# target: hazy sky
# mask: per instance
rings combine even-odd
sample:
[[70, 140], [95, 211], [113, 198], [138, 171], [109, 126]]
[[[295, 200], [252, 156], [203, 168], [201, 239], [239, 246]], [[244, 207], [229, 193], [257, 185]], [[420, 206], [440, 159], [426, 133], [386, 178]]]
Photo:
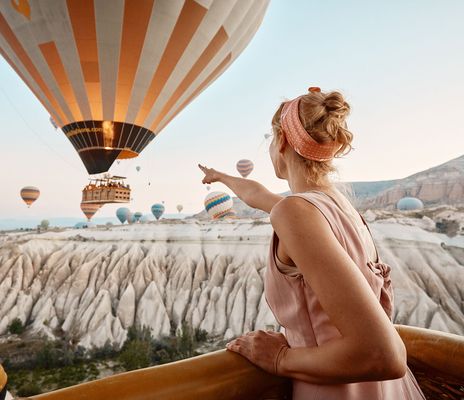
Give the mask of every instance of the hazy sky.
[[[255, 170], [250, 177], [258, 180], [276, 192], [287, 191], [286, 183], [275, 178], [263, 135], [270, 131], [270, 120], [280, 101], [306, 92], [307, 86], [319, 86], [325, 91], [337, 89], [345, 94], [352, 107], [349, 126], [355, 136], [353, 152], [337, 162], [341, 180], [375, 180], [400, 178], [464, 154], [464, 131], [462, 127], [464, 100], [464, 1], [398, 0], [393, 1], [353, 0], [272, 0], [262, 26], [248, 47], [229, 69], [179, 115], [170, 124], [135, 160], [123, 161], [110, 172], [125, 174], [132, 186], [134, 201], [128, 206], [134, 211], [148, 213], [152, 203], [166, 201], [167, 212], [174, 213], [177, 204], [182, 203], [186, 212], [198, 212], [202, 207], [206, 190], [200, 182], [202, 175], [195, 165], [199, 162], [235, 174], [235, 162], [242, 157], [255, 161]], [[80, 216], [81, 189], [87, 182], [86, 171], [73, 147], [61, 131], [55, 131], [49, 123], [49, 115], [2, 58], [0, 62], [0, 136], [2, 151], [0, 158], [1, 183], [0, 218]], [[20, 188], [26, 185], [38, 186], [43, 194], [29, 210], [18, 196]], [[106, 205], [96, 216], [112, 216], [117, 205]], [[224, 186], [215, 183], [212, 190], [224, 190]], [[135, 169], [138, 164], [142, 169], [138, 174]]]

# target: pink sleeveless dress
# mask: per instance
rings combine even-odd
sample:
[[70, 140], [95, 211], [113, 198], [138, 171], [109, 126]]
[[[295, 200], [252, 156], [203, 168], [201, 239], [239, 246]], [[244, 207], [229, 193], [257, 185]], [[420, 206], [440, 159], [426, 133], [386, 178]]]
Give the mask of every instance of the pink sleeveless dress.
[[[274, 232], [271, 242], [269, 264], [265, 276], [265, 293], [266, 299], [279, 324], [284, 327], [287, 340], [291, 347], [310, 347], [317, 346], [341, 336], [338, 330], [330, 321], [311, 288], [299, 273], [293, 275], [283, 274], [283, 270], [293, 268], [282, 263], [276, 256], [278, 238]], [[370, 261], [359, 233], [349, 218], [328, 195], [322, 192], [312, 192], [291, 195], [305, 199], [317, 207], [327, 220], [338, 240], [366, 278], [385, 311], [391, 319], [393, 304], [393, 294], [389, 276], [391, 267], [378, 261], [374, 262]], [[382, 400], [425, 399], [410, 369], [401, 379], [385, 381], [327, 385], [312, 384], [297, 380], [293, 380], [293, 400]]]

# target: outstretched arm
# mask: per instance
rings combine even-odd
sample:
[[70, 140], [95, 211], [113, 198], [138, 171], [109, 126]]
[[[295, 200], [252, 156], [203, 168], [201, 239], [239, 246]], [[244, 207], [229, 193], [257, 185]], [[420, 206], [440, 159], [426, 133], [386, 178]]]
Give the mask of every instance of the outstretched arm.
[[204, 183], [221, 182], [227, 186], [243, 201], [249, 206], [270, 213], [273, 206], [283, 198], [283, 196], [272, 193], [261, 184], [255, 181], [247, 179], [232, 176], [198, 164], [199, 168], [204, 172], [205, 176], [202, 181]]

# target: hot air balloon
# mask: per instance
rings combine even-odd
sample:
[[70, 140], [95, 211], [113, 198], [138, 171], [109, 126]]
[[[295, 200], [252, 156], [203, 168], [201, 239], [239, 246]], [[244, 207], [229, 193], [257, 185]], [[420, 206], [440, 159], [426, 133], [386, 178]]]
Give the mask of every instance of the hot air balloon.
[[183, 205], [179, 204], [176, 206], [176, 207], [179, 213], [183, 210]]
[[220, 219], [225, 217], [234, 214], [233, 207], [233, 202], [231, 198], [227, 193], [214, 191], [208, 194], [205, 198], [204, 202], [205, 208], [209, 215], [214, 219]]
[[136, 222], [135, 218], [133, 213], [129, 211], [129, 213], [127, 215], [127, 222], [130, 224], [134, 223], [135, 222]]
[[26, 186], [21, 189], [20, 194], [21, 197], [28, 207], [37, 200], [40, 195], [40, 190], [37, 188], [33, 186]]
[[125, 207], [122, 207], [117, 209], [116, 214], [117, 217], [121, 223], [122, 224], [127, 220], [127, 216], [130, 212], [130, 210], [129, 209]]
[[139, 222], [139, 221], [143, 215], [141, 212], [135, 212], [134, 214], [134, 218], [135, 222]]
[[138, 172], [142, 169], [141, 168], [140, 166], [136, 166], [137, 173]]
[[87, 218], [89, 222], [91, 219], [98, 210], [100, 209], [101, 205], [102, 204], [92, 203], [81, 203], [81, 210]]
[[154, 204], [151, 208], [151, 210], [156, 219], [159, 220], [160, 218], [163, 214], [165, 210], [165, 208], [163, 204], [157, 203], [158, 204]]
[[212, 188], [211, 187], [210, 185], [206, 185], [207, 192], [208, 191]]
[[2, 55], [28, 86], [64, 133], [80, 156], [89, 174], [107, 172], [115, 160], [137, 157], [140, 153], [177, 114], [220, 75], [241, 53], [258, 30], [270, 0], [238, 1], [211, 0], [207, 1], [128, 1], [63, 0], [47, 1], [14, 0], [0, 2], [0, 45]]
[[252, 161], [246, 159], [242, 159], [237, 162], [236, 167], [241, 176], [245, 178], [253, 171], [254, 165]]
[[424, 208], [424, 204], [423, 203], [420, 199], [413, 197], [404, 197], [398, 201], [397, 204], [397, 209], [402, 211], [406, 211], [419, 210]]
[[264, 134], [264, 137], [266, 140], [270, 138], [271, 136], [272, 138], [272, 134], [266, 133], [268, 134]]

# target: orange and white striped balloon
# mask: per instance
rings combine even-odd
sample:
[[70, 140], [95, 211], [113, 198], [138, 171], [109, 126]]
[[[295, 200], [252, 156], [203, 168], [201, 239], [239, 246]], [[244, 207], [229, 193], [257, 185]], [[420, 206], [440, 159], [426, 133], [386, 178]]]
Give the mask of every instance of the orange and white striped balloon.
[[21, 189], [20, 194], [20, 195], [22, 199], [27, 205], [29, 207], [37, 200], [40, 195], [40, 191], [37, 187], [31, 186], [26, 186]]
[[95, 214], [101, 207], [101, 204], [93, 203], [81, 203], [80, 207], [85, 216], [87, 217], [88, 221], [92, 220], [91, 219]]
[[270, 0], [40, 0], [0, 0], [0, 50], [3, 56], [41, 102], [71, 142], [90, 174], [106, 172], [115, 160], [136, 157], [176, 115], [219, 76], [240, 55], [259, 28]]
[[254, 165], [252, 161], [247, 159], [242, 159], [237, 162], [236, 167], [241, 176], [245, 178], [253, 171]]

